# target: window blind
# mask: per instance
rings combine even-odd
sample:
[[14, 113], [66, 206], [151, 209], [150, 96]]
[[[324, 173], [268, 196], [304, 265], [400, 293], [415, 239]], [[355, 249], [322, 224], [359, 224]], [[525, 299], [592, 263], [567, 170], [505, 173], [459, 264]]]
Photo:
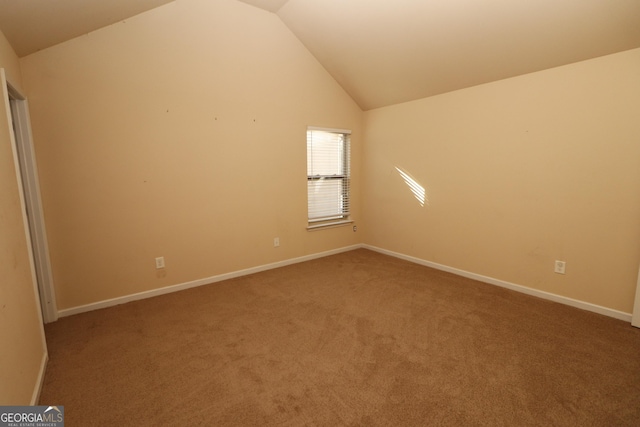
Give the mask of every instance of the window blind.
[[308, 197], [308, 222], [313, 224], [325, 221], [330, 222], [336, 220], [345, 220], [350, 214], [350, 131], [332, 130], [317, 128], [307, 128], [307, 165]]

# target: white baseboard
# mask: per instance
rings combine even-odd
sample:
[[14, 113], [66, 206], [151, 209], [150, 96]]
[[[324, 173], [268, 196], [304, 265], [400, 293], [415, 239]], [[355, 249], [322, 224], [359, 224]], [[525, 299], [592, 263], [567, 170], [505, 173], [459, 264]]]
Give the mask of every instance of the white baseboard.
[[457, 275], [530, 295], [629, 322], [633, 319], [631, 314], [578, 300], [508, 282], [440, 264], [365, 244], [358, 244], [350, 246], [295, 258], [255, 267], [170, 286], [111, 299], [58, 311], [58, 316], [63, 317], [122, 304], [129, 302], [170, 293], [264, 271], [311, 260], [357, 249], [363, 248], [425, 266], [444, 271]]
[[47, 351], [44, 351], [40, 366], [40, 368], [37, 379], [36, 384], [32, 396], [30, 406], [37, 406], [44, 381], [46, 371], [46, 367], [48, 362], [48, 355]]
[[362, 245], [359, 244], [323, 252], [290, 259], [273, 263], [218, 275], [184, 283], [142, 292], [84, 305], [58, 311], [58, 317], [64, 317], [100, 309], [122, 304], [129, 302], [153, 297], [196, 287], [239, 277], [298, 263], [328, 256], [361, 248]]
[[537, 297], [607, 316], [628, 322], [631, 322], [632, 316], [630, 313], [626, 313], [605, 307], [570, 298], [547, 292], [534, 289], [497, 279], [477, 274], [410, 256], [369, 245], [364, 244], [360, 247], [425, 266], [482, 282], [494, 285]]

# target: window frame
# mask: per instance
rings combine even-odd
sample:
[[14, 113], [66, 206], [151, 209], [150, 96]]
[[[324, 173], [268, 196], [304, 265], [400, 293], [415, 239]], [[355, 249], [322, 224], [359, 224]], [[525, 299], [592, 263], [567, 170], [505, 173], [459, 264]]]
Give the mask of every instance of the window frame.
[[[351, 216], [351, 160], [350, 155], [351, 149], [351, 130], [308, 126], [306, 134], [307, 140], [307, 230], [311, 231], [340, 226], [347, 225], [353, 223]], [[342, 159], [339, 160], [342, 165], [342, 169], [340, 174], [325, 175], [319, 174], [309, 175], [310, 135], [312, 131], [327, 132], [325, 133], [339, 134], [343, 136]], [[312, 206], [309, 195], [310, 187], [310, 182], [316, 182], [321, 180], [341, 181], [341, 211], [332, 216], [324, 217], [317, 219], [310, 216]]]

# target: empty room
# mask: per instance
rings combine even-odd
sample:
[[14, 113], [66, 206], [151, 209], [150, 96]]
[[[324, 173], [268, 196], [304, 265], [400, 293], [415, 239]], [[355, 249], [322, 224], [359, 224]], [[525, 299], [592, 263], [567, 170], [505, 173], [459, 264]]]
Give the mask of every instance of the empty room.
[[640, 2], [625, 0], [545, 0], [525, 2], [456, 0], [10, 0], [0, 2], [0, 415], [0, 425], [31, 410], [54, 412], [69, 425], [364, 426], [473, 425], [638, 426], [640, 417]]

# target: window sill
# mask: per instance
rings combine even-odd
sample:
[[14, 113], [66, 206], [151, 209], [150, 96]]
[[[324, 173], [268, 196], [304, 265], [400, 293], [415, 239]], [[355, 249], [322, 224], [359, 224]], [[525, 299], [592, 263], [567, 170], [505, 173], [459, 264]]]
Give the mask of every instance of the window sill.
[[307, 231], [316, 231], [329, 228], [333, 228], [345, 226], [352, 224], [355, 221], [351, 220], [341, 220], [339, 221], [329, 222], [320, 224], [312, 225], [307, 226]]

